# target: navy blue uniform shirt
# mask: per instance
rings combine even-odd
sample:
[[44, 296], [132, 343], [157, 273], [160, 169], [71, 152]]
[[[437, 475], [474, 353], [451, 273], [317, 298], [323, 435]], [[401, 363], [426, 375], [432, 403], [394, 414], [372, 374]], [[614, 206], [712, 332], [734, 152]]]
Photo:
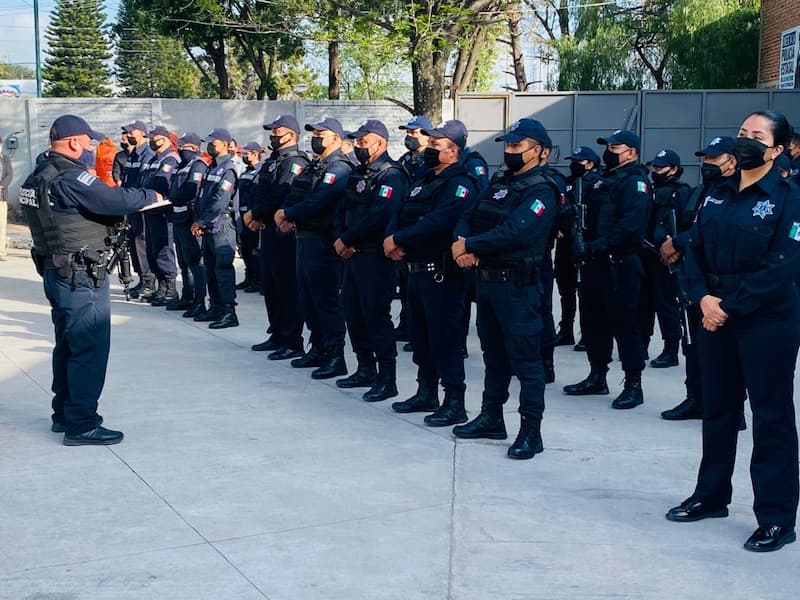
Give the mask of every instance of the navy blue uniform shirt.
[[781, 179], [776, 167], [756, 183], [739, 192], [740, 177], [738, 173], [711, 186], [703, 200], [699, 216], [692, 230], [686, 260], [686, 286], [691, 300], [698, 301], [707, 294], [718, 295], [709, 290], [708, 280], [711, 275], [738, 276], [739, 282], [734, 292], [723, 294], [721, 309], [732, 316], [782, 317], [797, 307], [798, 299], [797, 290], [793, 283], [800, 273], [800, 195], [796, 187]]
[[150, 161], [155, 154], [146, 141], [145, 141], [130, 152], [124, 168], [122, 183], [123, 187], [141, 187], [145, 175]]
[[461, 153], [462, 157], [462, 164], [469, 176], [473, 178], [475, 182], [476, 191], [479, 197], [489, 187], [489, 176], [488, 165], [484, 158], [477, 152], [473, 151], [469, 148], [465, 148]]
[[309, 162], [305, 154], [291, 155], [299, 150], [296, 145], [272, 152], [271, 156], [265, 160], [260, 170], [255, 194], [252, 202], [251, 209], [253, 218], [261, 221], [270, 226], [274, 221], [274, 216], [288, 195], [291, 184], [295, 177], [304, 171]]
[[203, 178], [207, 169], [207, 165], [203, 160], [198, 158], [199, 152], [194, 154], [189, 160], [181, 163], [178, 168], [178, 172], [172, 182], [169, 198], [174, 206], [185, 206], [193, 201], [198, 195]]
[[313, 191], [306, 195], [300, 203], [285, 209], [285, 218], [294, 223], [302, 229], [304, 220], [310, 219], [335, 205], [343, 195], [346, 188], [348, 179], [353, 167], [344, 159], [345, 155], [338, 149], [323, 159], [312, 160], [312, 165], [316, 162], [322, 170], [319, 181]]
[[237, 181], [235, 166], [231, 161], [228, 153], [214, 159], [208, 168], [204, 177], [200, 194], [195, 204], [195, 222], [203, 229], [214, 229], [221, 219], [231, 208], [233, 195], [236, 193]]

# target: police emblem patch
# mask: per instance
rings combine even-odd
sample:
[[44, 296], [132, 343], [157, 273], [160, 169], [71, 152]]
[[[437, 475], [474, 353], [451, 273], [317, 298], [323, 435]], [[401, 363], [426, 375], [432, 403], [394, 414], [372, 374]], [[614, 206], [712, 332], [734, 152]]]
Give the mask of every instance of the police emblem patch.
[[418, 195], [422, 190], [423, 188], [420, 186], [416, 186], [410, 191], [409, 195], [410, 197], [414, 197]]
[[766, 216], [774, 214], [772, 209], [776, 206], [768, 200], [764, 200], [756, 203], [752, 208], [753, 212], [753, 217], [760, 217], [763, 221]]
[[709, 195], [707, 195], [704, 200], [703, 207], [704, 205], [704, 207], [710, 203], [711, 204], [719, 205], [723, 203], [725, 201], [722, 199], [717, 199]]
[[97, 178], [87, 171], [78, 175], [77, 180], [86, 186], [90, 186]]
[[268, 166], [267, 171], [270, 172], [270, 173], [275, 171], [277, 167], [277, 162], [273, 162]]
[[800, 241], [800, 223], [794, 222], [791, 228], [789, 233], [789, 237], [795, 241]]
[[493, 197], [492, 195], [493, 199], [495, 199], [500, 200], [506, 197], [508, 193], [508, 189], [504, 188], [503, 188], [494, 193]]
[[357, 184], [356, 187], [356, 192], [361, 193], [363, 193], [367, 186], [366, 180], [361, 179]]

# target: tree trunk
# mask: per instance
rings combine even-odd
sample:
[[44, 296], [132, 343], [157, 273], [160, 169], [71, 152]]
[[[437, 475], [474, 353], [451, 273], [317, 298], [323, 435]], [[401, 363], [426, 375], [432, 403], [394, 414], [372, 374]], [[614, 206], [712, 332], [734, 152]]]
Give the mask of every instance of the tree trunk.
[[431, 53], [421, 53], [412, 64], [412, 70], [414, 90], [414, 102], [415, 114], [428, 116], [434, 124], [442, 121], [442, 105], [444, 89], [444, 81], [446, 61], [441, 52], [437, 50]]
[[219, 96], [220, 99], [229, 99], [233, 97], [230, 82], [229, 76], [225, 62], [225, 43], [223, 38], [219, 37], [215, 42], [208, 43], [204, 49], [213, 63], [216, 77]]
[[340, 83], [341, 79], [340, 58], [340, 51], [338, 41], [330, 41], [328, 45], [328, 98], [332, 100], [340, 100]]
[[516, 91], [522, 92], [526, 91], [528, 82], [525, 70], [524, 59], [522, 45], [522, 31], [521, 24], [523, 16], [517, 5], [508, 14], [507, 20], [510, 39], [511, 54], [516, 85]]

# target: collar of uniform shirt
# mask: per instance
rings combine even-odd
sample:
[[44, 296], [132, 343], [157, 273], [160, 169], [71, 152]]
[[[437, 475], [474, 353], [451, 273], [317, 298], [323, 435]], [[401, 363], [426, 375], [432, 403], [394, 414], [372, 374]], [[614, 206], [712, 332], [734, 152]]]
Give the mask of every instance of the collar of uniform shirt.
[[280, 157], [284, 157], [293, 152], [295, 152], [299, 149], [297, 145], [293, 145], [291, 146], [287, 146], [289, 147], [279, 149], [278, 154]]
[[[781, 178], [777, 168], [773, 166], [755, 185], [759, 187], [766, 195], [771, 195]], [[740, 174], [737, 170], [735, 174], [725, 179], [722, 184], [722, 187], [731, 187], [733, 190], [738, 192], [740, 183]]]
[[369, 164], [367, 168], [371, 170], [377, 170], [385, 162], [389, 160], [388, 152], [384, 151], [381, 155], [377, 157], [374, 161]]

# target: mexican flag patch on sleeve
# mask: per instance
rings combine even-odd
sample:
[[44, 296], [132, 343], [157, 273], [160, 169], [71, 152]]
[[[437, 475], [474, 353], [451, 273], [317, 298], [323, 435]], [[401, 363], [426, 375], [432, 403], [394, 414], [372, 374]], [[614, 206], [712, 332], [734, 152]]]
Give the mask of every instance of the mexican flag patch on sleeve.
[[794, 222], [791, 228], [789, 233], [789, 237], [795, 241], [800, 241], [800, 223]]
[[221, 189], [225, 192], [229, 192], [233, 187], [233, 185], [230, 181], [224, 180], [223, 180], [220, 185]]
[[293, 163], [290, 170], [291, 174], [295, 175], [299, 175], [303, 171], [303, 167], [295, 163]]
[[530, 208], [533, 213], [537, 216], [541, 216], [545, 211], [545, 205], [538, 199], [533, 203], [531, 204]]
[[203, 177], [202, 173], [198, 171], [197, 171], [192, 174], [192, 181], [195, 182], [201, 182]]
[[379, 196], [383, 198], [391, 198], [393, 192], [393, 188], [390, 186], [382, 185], [379, 190]]
[[486, 174], [486, 168], [482, 166], [476, 166], [474, 169], [477, 176], [482, 176]]
[[458, 185], [455, 191], [455, 195], [460, 198], [467, 198], [469, 194], [469, 190], [465, 187], [461, 185]]
[[648, 192], [648, 187], [646, 183], [641, 181], [637, 182], [637, 192], [646, 193]]
[[170, 173], [173, 171], [173, 167], [169, 163], [165, 163], [161, 165], [161, 170], [166, 173]]
[[333, 173], [325, 173], [322, 180], [324, 184], [328, 184], [329, 185], [334, 183], [336, 179], [336, 175]]

